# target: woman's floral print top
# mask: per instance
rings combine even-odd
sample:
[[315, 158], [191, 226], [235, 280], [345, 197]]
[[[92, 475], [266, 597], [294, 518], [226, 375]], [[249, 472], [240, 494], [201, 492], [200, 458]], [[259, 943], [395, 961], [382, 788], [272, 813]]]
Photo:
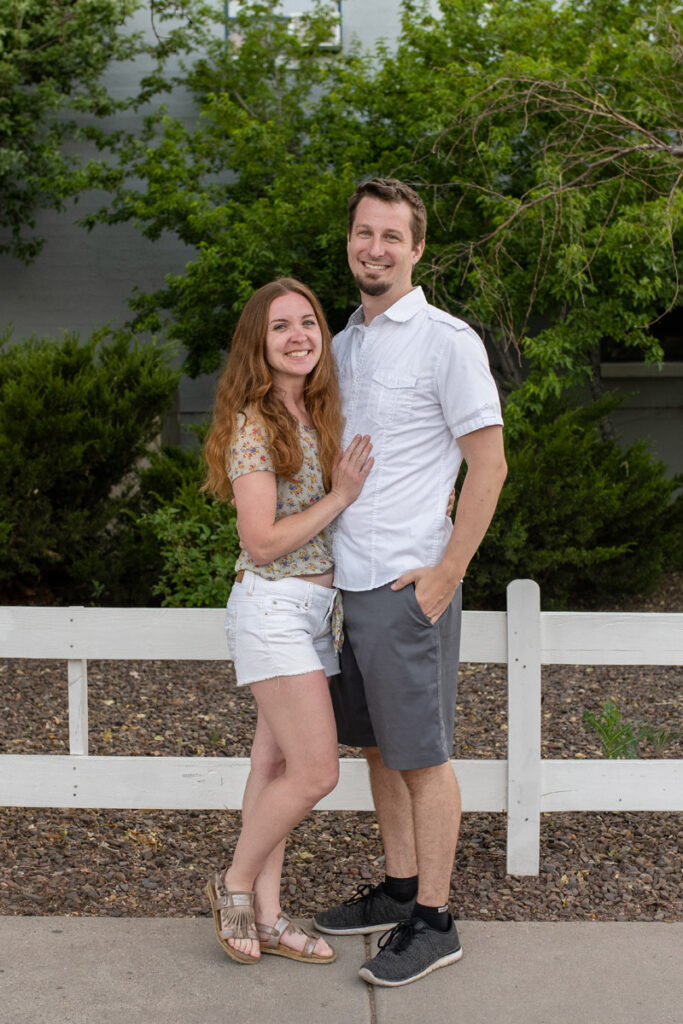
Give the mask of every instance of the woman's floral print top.
[[[325, 495], [319, 455], [317, 430], [298, 422], [298, 431], [303, 457], [301, 468], [292, 481], [276, 475], [277, 502], [276, 507], [276, 520], [302, 511]], [[242, 549], [235, 566], [235, 572], [247, 569], [267, 580], [276, 580], [289, 576], [312, 576], [333, 570], [332, 547], [332, 525], [330, 524], [303, 546], [264, 565], [257, 566], [246, 551]], [[267, 434], [262, 425], [252, 417], [242, 414], [241, 422], [228, 454], [226, 470], [231, 482], [238, 477], [257, 471], [275, 472], [269, 449]], [[337, 648], [341, 646], [342, 632], [341, 599], [338, 594], [332, 618], [333, 634]]]

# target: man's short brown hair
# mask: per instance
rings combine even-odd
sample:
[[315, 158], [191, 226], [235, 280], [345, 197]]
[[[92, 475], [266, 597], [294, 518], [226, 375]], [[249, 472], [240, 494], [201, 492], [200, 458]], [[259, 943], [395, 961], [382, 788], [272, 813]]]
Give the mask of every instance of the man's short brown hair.
[[397, 179], [377, 177], [360, 183], [348, 201], [348, 209], [347, 232], [351, 234], [357, 208], [361, 200], [367, 196], [379, 199], [388, 203], [395, 203], [406, 202], [411, 208], [411, 228], [413, 247], [425, 240], [427, 216], [425, 206], [419, 195], [411, 188]]

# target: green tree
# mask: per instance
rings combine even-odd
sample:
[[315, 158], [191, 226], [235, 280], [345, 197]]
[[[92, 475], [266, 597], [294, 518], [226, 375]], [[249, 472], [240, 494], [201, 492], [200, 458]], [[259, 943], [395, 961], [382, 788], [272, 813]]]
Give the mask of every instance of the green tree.
[[[126, 21], [143, 6], [142, 0], [0, 0], [0, 252], [8, 252], [29, 263], [39, 252], [43, 241], [33, 233], [38, 209], [63, 209], [66, 201], [87, 187], [83, 157], [72, 144], [89, 140], [97, 145], [103, 141], [101, 121], [118, 110], [138, 105], [168, 87], [162, 72], [168, 56], [198, 43], [203, 6], [190, 0], [152, 0], [149, 9], [156, 35], [151, 43], [146, 42], [142, 33], [133, 33], [126, 29]], [[103, 85], [102, 75], [112, 61], [130, 60], [143, 53], [156, 59], [155, 69], [142, 80], [134, 96], [115, 101]]]
[[191, 128], [161, 111], [147, 121], [145, 135], [118, 142], [119, 170], [110, 179], [112, 201], [88, 222], [132, 220], [152, 239], [169, 230], [198, 249], [197, 258], [159, 293], [135, 297], [135, 329], [166, 327], [185, 346], [190, 374], [215, 369], [239, 308], [252, 289], [278, 273], [295, 273], [318, 290], [334, 326], [340, 326], [356, 299], [345, 264], [343, 229], [346, 196], [360, 177], [373, 173], [396, 174], [420, 188], [430, 211], [429, 246], [417, 273], [433, 300], [479, 324], [494, 353], [495, 368], [507, 391], [517, 389], [514, 406], [541, 407], [548, 396], [580, 381], [594, 382], [600, 343], [625, 344], [654, 361], [662, 354], [649, 326], [677, 302], [681, 259], [683, 86], [679, 72], [683, 15], [674, 0], [558, 3], [553, 0], [440, 0], [437, 17], [423, 3], [405, 2], [402, 34], [395, 52], [379, 46], [375, 54], [322, 55], [317, 45], [329, 30], [329, 9], [320, 4], [297, 37], [289, 31], [278, 4], [244, 2], [226, 43], [216, 39], [181, 79], [196, 97], [199, 117]]
[[[654, 362], [663, 354], [650, 328], [661, 315], [679, 303], [683, 206], [680, 183], [683, 172], [683, 82], [680, 75], [683, 17], [679, 3], [589, 0], [570, 4], [541, 0], [485, 2], [481, 0], [441, 0], [439, 19], [427, 14], [423, 5], [407, 4], [402, 41], [396, 54], [385, 59], [374, 85], [368, 123], [384, 133], [383, 146], [400, 154], [395, 169], [420, 184], [431, 206], [430, 245], [420, 273], [439, 303], [458, 305], [470, 320], [480, 324], [494, 350], [496, 364], [508, 389], [517, 389], [507, 419], [512, 429], [518, 408], [541, 409], [548, 397], [587, 380], [599, 394], [598, 364], [601, 344], [625, 345]], [[389, 112], [401, 107], [401, 119], [393, 124]]]
[[[301, 21], [299, 32], [293, 35], [275, 3], [242, 3], [226, 41], [216, 37], [203, 55], [179, 80], [196, 98], [199, 118], [191, 127], [161, 110], [147, 119], [143, 134], [115, 141], [119, 175], [109, 174], [106, 182], [113, 190], [111, 202], [85, 223], [132, 221], [152, 240], [168, 230], [198, 250], [196, 258], [160, 292], [134, 298], [135, 330], [164, 329], [187, 348], [186, 368], [192, 375], [216, 369], [240, 308], [254, 288], [280, 274], [293, 274], [312, 284], [323, 296], [328, 314], [339, 325], [356, 299], [345, 266], [343, 223], [345, 201], [367, 156], [361, 137], [353, 141], [357, 117], [352, 105], [356, 80], [372, 76], [369, 61], [356, 54], [335, 57], [318, 46], [329, 37], [333, 14], [322, 4]], [[331, 93], [336, 99], [339, 115], [327, 117], [320, 101]], [[349, 99], [348, 113], [341, 114], [345, 95]]]

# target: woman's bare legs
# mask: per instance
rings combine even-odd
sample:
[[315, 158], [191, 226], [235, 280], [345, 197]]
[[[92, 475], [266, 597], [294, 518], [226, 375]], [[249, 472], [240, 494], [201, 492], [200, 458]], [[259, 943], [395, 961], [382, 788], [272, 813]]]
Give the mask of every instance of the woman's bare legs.
[[[226, 887], [231, 891], [248, 891], [255, 889], [257, 893], [257, 919], [264, 924], [274, 924], [279, 912], [279, 891], [284, 841], [291, 830], [320, 799], [335, 787], [338, 776], [338, 763], [336, 730], [327, 679], [321, 670], [303, 675], [260, 681], [251, 687], [258, 705], [260, 728], [257, 747], [255, 735], [256, 770], [248, 785], [242, 831], [237, 843], [232, 864], [225, 874]], [[258, 956], [258, 944], [251, 940], [228, 940], [236, 949], [251, 956]], [[324, 955], [328, 949], [321, 939], [315, 951]], [[295, 936], [289, 935], [286, 943], [294, 945]]]
[[[272, 781], [285, 772], [285, 759], [262, 713], [258, 712], [257, 723], [252, 746], [250, 771], [244, 793], [242, 811], [242, 826], [250, 819], [253, 808], [262, 790]], [[280, 889], [286, 839], [282, 839], [270, 853], [254, 883], [256, 917], [259, 922], [266, 922], [266, 916], [279, 909]]]

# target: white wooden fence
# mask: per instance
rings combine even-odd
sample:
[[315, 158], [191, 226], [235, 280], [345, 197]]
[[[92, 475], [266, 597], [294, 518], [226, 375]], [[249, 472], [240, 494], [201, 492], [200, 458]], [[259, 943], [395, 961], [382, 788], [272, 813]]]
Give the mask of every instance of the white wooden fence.
[[[539, 865], [540, 814], [545, 811], [683, 811], [683, 760], [541, 760], [541, 664], [635, 665], [677, 665], [683, 663], [683, 614], [560, 613], [540, 612], [540, 591], [532, 580], [516, 580], [508, 586], [507, 612], [463, 612], [461, 661], [508, 664], [508, 759], [453, 760], [461, 788], [464, 811], [507, 811], [507, 870], [512, 874], [538, 874]], [[222, 610], [188, 609], [126, 609], [35, 607], [0, 607], [0, 656], [15, 658], [67, 659], [70, 755], [0, 755], [0, 806], [150, 809], [230, 809], [239, 808], [249, 768], [247, 758], [88, 756], [87, 660], [92, 659], [225, 660], [228, 656], [224, 638]], [[317, 807], [330, 810], [369, 810], [373, 808], [364, 760], [342, 759], [339, 785]]]

